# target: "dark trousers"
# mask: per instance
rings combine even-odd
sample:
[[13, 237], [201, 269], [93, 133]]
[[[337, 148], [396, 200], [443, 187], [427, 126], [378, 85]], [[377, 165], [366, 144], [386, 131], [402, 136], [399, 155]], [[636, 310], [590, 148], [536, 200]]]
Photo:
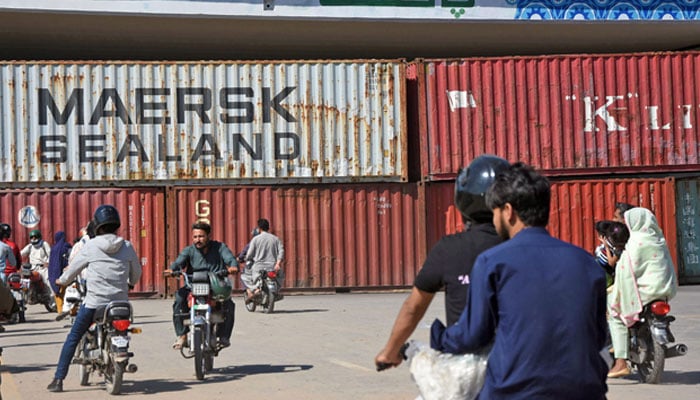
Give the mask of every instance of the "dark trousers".
[[[176, 335], [179, 336], [185, 335], [190, 329], [184, 325], [184, 321], [189, 315], [189, 308], [187, 304], [187, 298], [190, 292], [190, 289], [186, 287], [180, 287], [175, 294], [175, 300], [173, 306], [173, 322]], [[230, 339], [233, 330], [235, 319], [235, 305], [230, 298], [222, 303], [222, 305], [224, 316], [224, 322], [218, 326], [216, 334], [218, 338], [223, 338]]]

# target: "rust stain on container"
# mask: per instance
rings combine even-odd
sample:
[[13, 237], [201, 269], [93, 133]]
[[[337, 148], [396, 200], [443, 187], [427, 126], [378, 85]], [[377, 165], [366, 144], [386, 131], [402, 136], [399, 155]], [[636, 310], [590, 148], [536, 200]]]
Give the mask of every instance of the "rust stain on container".
[[700, 165], [698, 143], [700, 120], [700, 98], [692, 88], [697, 86], [700, 52], [678, 52], [611, 55], [583, 55], [487, 58], [470, 58], [454, 60], [427, 60], [423, 65], [421, 98], [424, 106], [419, 115], [427, 129], [428, 147], [422, 155], [428, 161], [421, 161], [421, 175], [428, 180], [451, 179], [474, 158], [485, 153], [495, 154], [512, 161], [521, 160], [539, 169], [563, 175], [602, 173], [623, 169], [635, 173], [671, 168], [696, 171]]

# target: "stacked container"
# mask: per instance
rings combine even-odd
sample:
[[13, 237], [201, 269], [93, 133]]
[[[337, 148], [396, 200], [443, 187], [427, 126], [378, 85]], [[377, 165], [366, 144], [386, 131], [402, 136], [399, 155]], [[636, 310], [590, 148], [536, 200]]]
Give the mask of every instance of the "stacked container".
[[[652, 209], [660, 220], [680, 271], [681, 283], [700, 279], [700, 265], [694, 240], [698, 233], [694, 220], [697, 203], [698, 144], [700, 117], [700, 86], [696, 82], [700, 72], [700, 52], [592, 56], [564, 56], [480, 58], [453, 60], [429, 60], [419, 64], [419, 104], [421, 148], [428, 150], [420, 161], [420, 177], [429, 184], [427, 199], [444, 196], [439, 181], [452, 181], [460, 169], [477, 156], [486, 153], [495, 154], [512, 161], [521, 160], [544, 172], [555, 181], [551, 228], [553, 234], [587, 248], [593, 248], [593, 221], [611, 218], [615, 201], [622, 201]], [[562, 214], [555, 203], [562, 200], [567, 202]], [[582, 206], [593, 201], [596, 207]], [[676, 208], [682, 209], [683, 213], [675, 215]], [[618, 191], [621, 186], [634, 189]], [[663, 198], [658, 198], [659, 190], [663, 190]]]

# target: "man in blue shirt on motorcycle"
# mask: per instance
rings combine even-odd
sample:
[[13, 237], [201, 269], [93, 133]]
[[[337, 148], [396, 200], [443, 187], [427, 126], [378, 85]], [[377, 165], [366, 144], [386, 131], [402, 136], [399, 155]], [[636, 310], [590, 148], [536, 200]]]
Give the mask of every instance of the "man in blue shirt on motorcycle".
[[493, 211], [493, 221], [497, 231], [507, 241], [481, 253], [473, 268], [466, 306], [457, 323], [447, 328], [437, 319], [431, 328], [431, 346], [439, 351], [458, 354], [478, 351], [493, 343], [488, 362], [485, 383], [478, 397], [482, 399], [578, 399], [583, 400], [604, 399], [607, 388], [605, 381], [608, 368], [599, 352], [606, 344], [606, 275], [590, 254], [582, 249], [552, 237], [545, 228], [549, 219], [551, 191], [548, 180], [523, 163], [516, 163], [498, 173], [493, 184], [486, 193], [486, 203]]

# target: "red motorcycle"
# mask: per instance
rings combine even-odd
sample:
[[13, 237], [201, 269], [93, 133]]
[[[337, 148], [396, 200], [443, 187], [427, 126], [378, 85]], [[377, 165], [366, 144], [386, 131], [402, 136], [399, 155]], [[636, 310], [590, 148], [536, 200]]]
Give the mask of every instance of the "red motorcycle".
[[20, 308], [20, 322], [24, 320], [24, 314], [27, 305], [39, 304], [43, 304], [48, 312], [56, 312], [56, 304], [55, 299], [49, 287], [45, 285], [39, 272], [31, 270], [31, 264], [23, 264], [18, 272], [11, 273], [8, 277], [8, 284], [14, 295]]

